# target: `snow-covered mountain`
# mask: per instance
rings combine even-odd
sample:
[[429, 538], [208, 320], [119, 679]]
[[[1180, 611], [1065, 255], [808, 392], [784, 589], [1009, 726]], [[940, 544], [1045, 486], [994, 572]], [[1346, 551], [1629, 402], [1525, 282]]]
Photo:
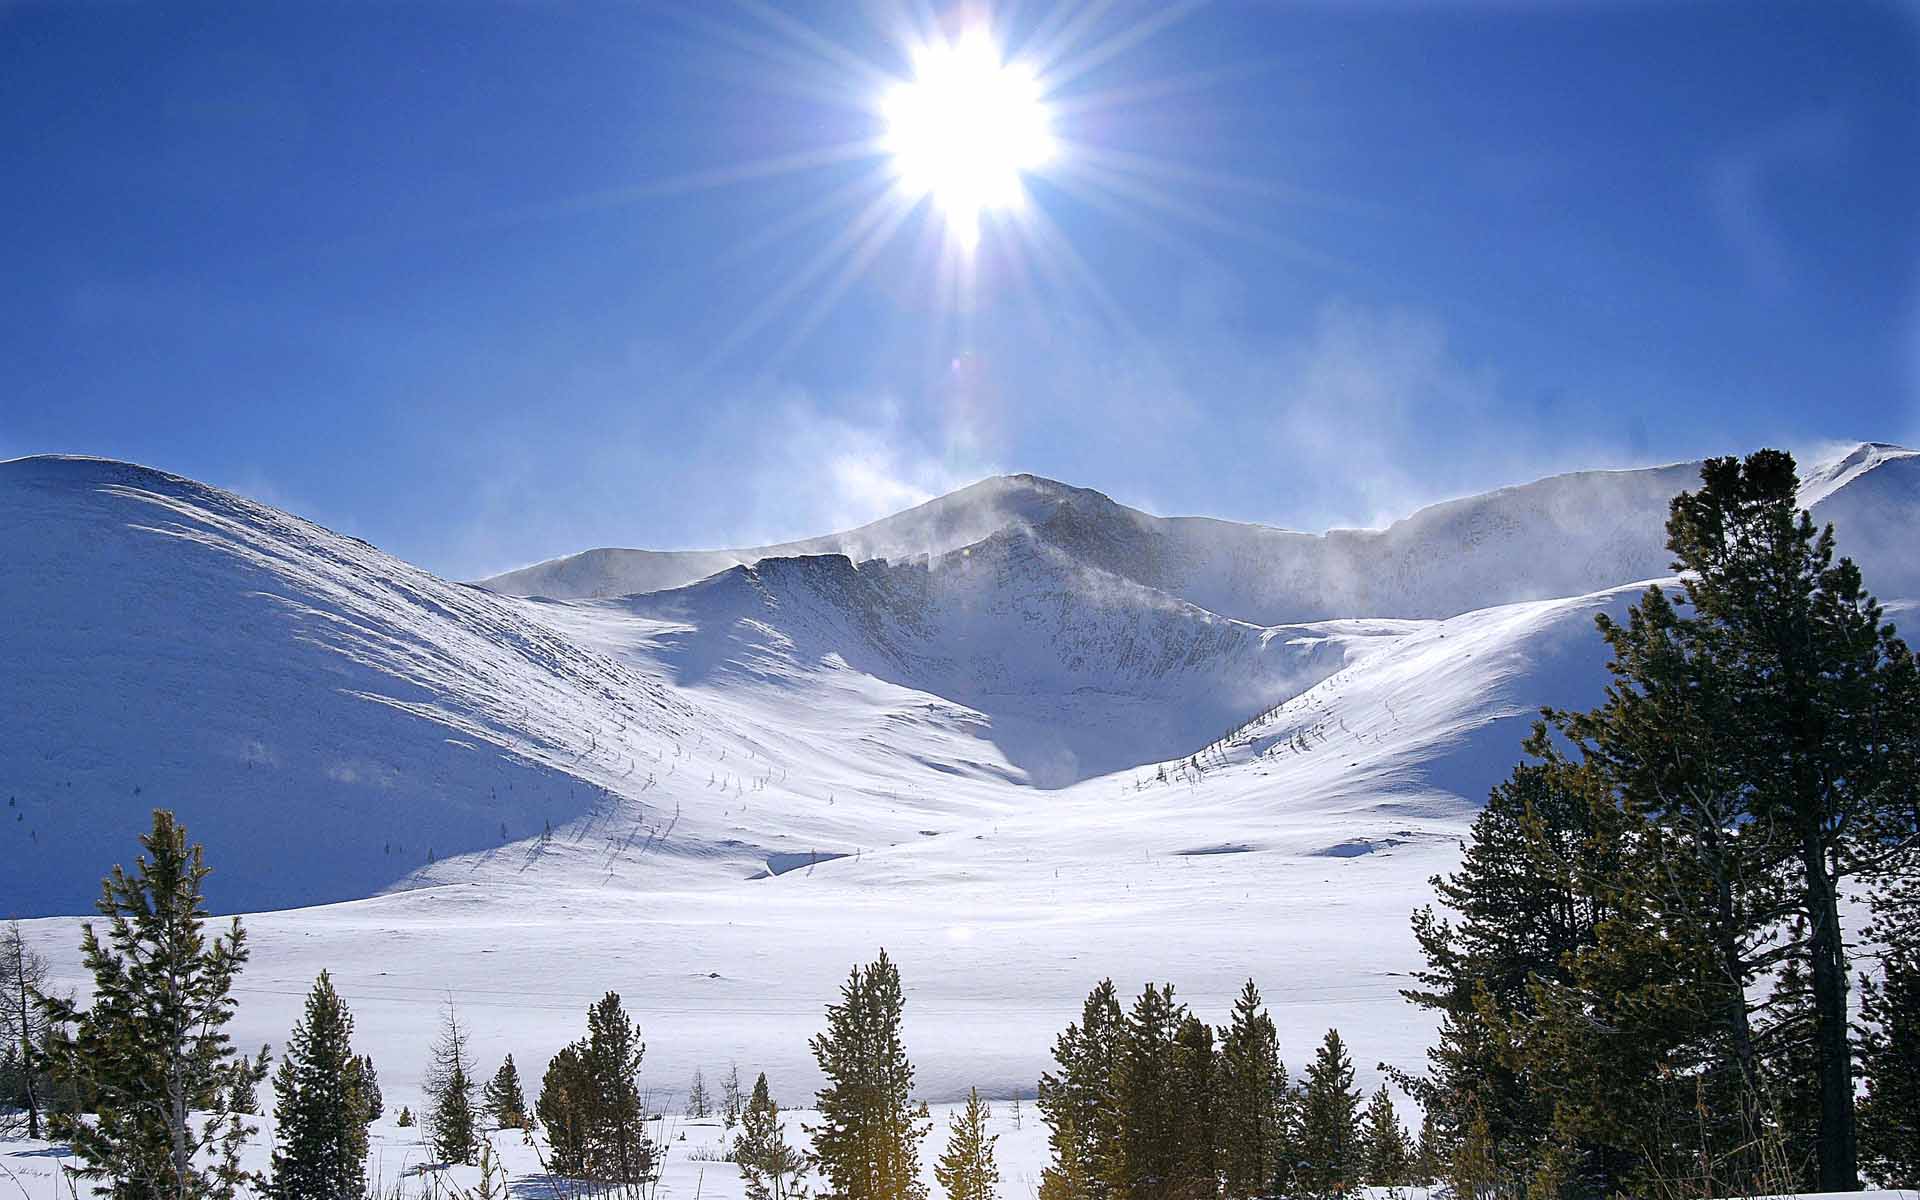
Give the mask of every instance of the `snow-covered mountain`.
[[[1586, 704], [1603, 682], [1594, 612], [1620, 610], [1669, 569], [1661, 531], [1668, 499], [1697, 480], [1697, 465], [1565, 475], [1425, 509], [1383, 530], [1313, 534], [1136, 512], [1093, 492], [1025, 475], [990, 480], [859, 530], [786, 546], [695, 554], [595, 550], [471, 586], [447, 581], [287, 513], [163, 472], [87, 458], [0, 462], [0, 862], [0, 915], [80, 914], [155, 805], [174, 808], [208, 849], [221, 910], [303, 909], [257, 916], [245, 1035], [279, 1039], [306, 979], [330, 966], [368, 1025], [424, 1045], [442, 991], [468, 996], [479, 1045], [536, 1060], [569, 1037], [584, 1000], [611, 986], [643, 1013], [660, 1077], [674, 1087], [704, 1052], [806, 1082], [805, 1035], [845, 966], [883, 943], [903, 963], [923, 1025], [910, 1027], [930, 1090], [1030, 1086], [1050, 1039], [1094, 979], [1173, 978], [1210, 1013], [1255, 971], [1297, 1048], [1336, 1000], [1366, 1034], [1364, 1056], [1414, 1065], [1425, 1036], [1394, 995], [1411, 955], [1405, 921], [1542, 703]], [[1920, 453], [1870, 443], [1806, 471], [1805, 499], [1898, 610], [1920, 595]], [[71, 969], [70, 922], [33, 926]], [[713, 1012], [754, 1016], [713, 1047]]]
[[[485, 580], [481, 586], [505, 594], [563, 599], [604, 598], [680, 587], [727, 568], [771, 559], [835, 554], [900, 563], [939, 559], [999, 535], [1023, 535], [1088, 567], [1176, 596], [1220, 615], [1265, 625], [1353, 617], [1440, 617], [1522, 600], [1574, 595], [1668, 572], [1663, 525], [1672, 496], [1698, 483], [1699, 462], [1644, 469], [1572, 473], [1432, 506], [1380, 530], [1335, 530], [1319, 535], [1197, 517], [1160, 518], [1116, 503], [1100, 493], [1025, 474], [993, 478], [852, 531], [798, 542], [740, 550], [665, 552], [606, 548], [559, 558]], [[1912, 451], [1884, 444], [1866, 443], [1809, 471], [1802, 499], [1827, 520], [1826, 509], [1859, 516], [1842, 524], [1857, 557], [1911, 571], [1911, 557], [1885, 535], [1915, 516], [1920, 475]]]

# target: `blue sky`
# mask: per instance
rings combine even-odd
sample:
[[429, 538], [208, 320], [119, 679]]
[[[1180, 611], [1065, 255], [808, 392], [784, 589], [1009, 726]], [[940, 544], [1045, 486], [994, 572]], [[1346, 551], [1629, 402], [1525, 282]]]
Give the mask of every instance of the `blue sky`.
[[[0, 6], [0, 455], [70, 451], [138, 460], [256, 495], [461, 578], [595, 545], [703, 546], [801, 536], [860, 521], [999, 470], [1045, 473], [1151, 509], [1313, 527], [1380, 522], [1421, 503], [1562, 469], [1665, 461], [1759, 445], [1920, 439], [1920, 22], [1911, 8], [1865, 4], [1194, 4], [1175, 21], [1123, 0], [1083, 21], [1033, 0], [1010, 11], [872, 0], [773, 7], [706, 3]], [[1048, 237], [990, 224], [963, 305], [929, 265], [937, 224], [918, 211], [854, 273], [833, 257], [880, 162], [862, 158], [772, 171], [878, 132], [876, 72], [907, 75], [901, 12], [932, 12], [946, 29], [985, 19], [1016, 49], [1038, 28], [1070, 31], [1051, 75], [1059, 157], [1027, 183]]]

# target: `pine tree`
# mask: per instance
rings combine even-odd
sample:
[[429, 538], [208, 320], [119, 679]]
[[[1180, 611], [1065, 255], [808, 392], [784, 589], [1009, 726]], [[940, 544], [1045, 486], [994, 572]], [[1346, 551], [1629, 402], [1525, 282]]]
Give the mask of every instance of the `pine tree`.
[[25, 1114], [24, 1130], [28, 1138], [37, 1139], [41, 1136], [45, 1093], [40, 1051], [51, 1028], [37, 999], [46, 989], [49, 974], [45, 959], [28, 945], [17, 921], [10, 921], [0, 936], [0, 1049], [9, 1065], [7, 1091], [0, 1094], [0, 1110], [17, 1105]]
[[685, 1111], [685, 1115], [691, 1118], [705, 1118], [711, 1114], [711, 1101], [701, 1071], [696, 1069], [688, 1091]]
[[396, 1125], [401, 1128], [411, 1128], [415, 1126], [415, 1121], [412, 1113], [409, 1107], [403, 1105], [403, 1107], [396, 1120]]
[[721, 1112], [724, 1129], [731, 1130], [740, 1120], [744, 1102], [741, 1083], [736, 1063], [730, 1063], [728, 1074], [722, 1081], [721, 1098]]
[[949, 1200], [996, 1200], [999, 1177], [994, 1151], [998, 1135], [987, 1133], [987, 1122], [992, 1112], [974, 1087], [970, 1092], [965, 1108], [950, 1118], [950, 1131], [946, 1149], [934, 1168], [936, 1178]]
[[1114, 1097], [1118, 1127], [1118, 1156], [1108, 1164], [1111, 1195], [1129, 1200], [1163, 1200], [1174, 1193], [1184, 1180], [1183, 1113], [1178, 1044], [1179, 1032], [1187, 1015], [1185, 1006], [1176, 1002], [1172, 985], [1147, 985], [1126, 1016], [1115, 1078]]
[[526, 1127], [528, 1117], [523, 1089], [511, 1054], [508, 1054], [493, 1078], [486, 1087], [483, 1094], [487, 1113], [500, 1129], [522, 1129]]
[[356, 1060], [351, 1084], [361, 1092], [361, 1105], [369, 1124], [379, 1120], [384, 1116], [384, 1097], [380, 1087], [376, 1070], [370, 1055], [362, 1054]]
[[591, 1112], [596, 1090], [585, 1064], [586, 1047], [584, 1042], [577, 1042], [562, 1048], [549, 1062], [536, 1106], [539, 1121], [546, 1131], [550, 1157], [548, 1168], [557, 1174], [572, 1179], [586, 1178], [590, 1172], [590, 1150], [592, 1142]]
[[1364, 1163], [1364, 1182], [1369, 1186], [1381, 1188], [1400, 1187], [1412, 1182], [1413, 1151], [1385, 1085], [1375, 1091], [1366, 1109], [1361, 1137]]
[[367, 1192], [365, 1162], [368, 1150], [366, 1095], [364, 1087], [341, 1083], [360, 1080], [358, 1061], [350, 1045], [354, 1020], [334, 988], [327, 972], [322, 971], [308, 996], [302, 1020], [294, 1026], [274, 1082], [276, 1134], [269, 1194], [277, 1200], [360, 1200]]
[[1175, 1171], [1165, 1194], [1185, 1200], [1213, 1200], [1218, 1190], [1217, 1131], [1217, 1067], [1213, 1029], [1189, 1013], [1179, 1025], [1174, 1052], [1175, 1135], [1177, 1148]]
[[778, 1105], [772, 1100], [765, 1074], [761, 1073], [757, 1079], [749, 1101], [742, 1111], [741, 1131], [734, 1141], [733, 1156], [742, 1173], [748, 1200], [800, 1200], [806, 1191], [803, 1181], [806, 1167], [806, 1156], [786, 1143]]
[[185, 829], [167, 811], [157, 810], [132, 874], [117, 866], [104, 881], [99, 911], [107, 919], [104, 942], [90, 923], [82, 927], [82, 960], [94, 979], [92, 1007], [82, 1013], [68, 1000], [43, 1000], [42, 1011], [56, 1030], [48, 1044], [49, 1061], [57, 1084], [90, 1099], [96, 1110], [92, 1119], [68, 1112], [53, 1112], [48, 1123], [52, 1136], [67, 1143], [83, 1165], [72, 1172], [83, 1180], [107, 1182], [117, 1200], [227, 1200], [252, 1177], [239, 1166], [240, 1148], [254, 1129], [228, 1107], [230, 1088], [253, 1064], [236, 1053], [224, 1029], [233, 1014], [232, 982], [248, 958], [244, 930], [236, 918], [223, 935], [208, 939], [202, 885], [209, 871], [200, 845], [188, 846]]
[[646, 1048], [616, 993], [609, 992], [588, 1011], [588, 1036], [582, 1063], [592, 1087], [589, 1118], [593, 1179], [625, 1185], [649, 1183], [655, 1171], [655, 1152], [647, 1134], [644, 1106], [639, 1092], [638, 1075]]
[[1426, 1077], [1394, 1076], [1426, 1110], [1440, 1158], [1449, 1161], [1475, 1121], [1484, 1127], [1485, 1142], [1523, 1177], [1544, 1152], [1553, 1121], [1552, 1099], [1537, 1092], [1502, 1056], [1506, 1028], [1526, 1023], [1534, 1014], [1534, 980], [1566, 981], [1568, 956], [1592, 943], [1606, 910], [1574, 865], [1588, 860], [1594, 849], [1595, 814], [1607, 791], [1599, 771], [1550, 755], [1545, 724], [1536, 727], [1527, 745], [1541, 760], [1520, 765], [1495, 789], [1473, 824], [1460, 867], [1454, 874], [1431, 880], [1440, 906], [1452, 919], [1427, 906], [1414, 914], [1413, 929], [1427, 966], [1414, 974], [1418, 985], [1401, 993], [1416, 1005], [1440, 1013], [1439, 1038], [1429, 1051]]
[[1270, 1194], [1281, 1172], [1285, 1145], [1283, 1109], [1287, 1087], [1278, 1049], [1278, 1035], [1270, 1016], [1264, 1011], [1256, 984], [1249, 978], [1235, 1003], [1230, 1024], [1221, 1041], [1217, 1137], [1225, 1200], [1244, 1200]]
[[1744, 816], [1779, 840], [1777, 861], [1789, 879], [1806, 931], [1819, 1096], [1817, 1147], [1821, 1190], [1840, 1191], [1858, 1188], [1853, 1055], [1849, 1030], [1849, 971], [1840, 897], [1856, 874], [1878, 870], [1887, 824], [1911, 829], [1915, 817], [1913, 756], [1920, 734], [1914, 722], [1920, 667], [1866, 590], [1855, 563], [1835, 557], [1832, 527], [1819, 530], [1798, 506], [1799, 483], [1791, 455], [1764, 449], [1741, 460], [1720, 457], [1703, 465], [1701, 490], [1676, 497], [1668, 525], [1669, 540], [1695, 618], [1687, 627], [1700, 654], [1711, 658], [1736, 702], [1733, 719], [1718, 731], [1725, 754], [1747, 789]]
[[897, 969], [884, 951], [865, 969], [856, 966], [841, 989], [841, 1002], [827, 1006], [828, 1029], [809, 1041], [826, 1083], [816, 1098], [821, 1123], [811, 1129], [815, 1159], [828, 1185], [830, 1200], [926, 1200], [926, 1189], [919, 1177], [918, 1145], [928, 1129], [911, 1100], [913, 1071], [899, 1033], [904, 1003]]
[[1337, 1030], [1330, 1030], [1306, 1073], [1302, 1111], [1300, 1187], [1304, 1195], [1319, 1198], [1347, 1196], [1359, 1186], [1364, 1170], [1360, 1141], [1359, 1111], [1360, 1093], [1353, 1088], [1353, 1066]]
[[428, 1133], [435, 1153], [443, 1163], [470, 1163], [477, 1148], [478, 1134], [474, 1102], [475, 1082], [467, 1049], [466, 1034], [450, 996], [445, 1006], [441, 1031], [433, 1047], [424, 1082], [429, 1104], [426, 1115]]
[[1041, 1188], [1047, 1200], [1108, 1200], [1109, 1182], [1120, 1173], [1115, 1084], [1124, 1019], [1111, 979], [1097, 985], [1084, 1003], [1081, 1022], [1070, 1025], [1056, 1040], [1054, 1056], [1059, 1072], [1042, 1075], [1035, 1100], [1049, 1129], [1052, 1162], [1043, 1174]]
[[1920, 1188], [1920, 958], [1904, 947], [1897, 947], [1886, 957], [1884, 979], [1863, 987], [1863, 996], [1861, 1061], [1866, 1093], [1861, 1113], [1863, 1157], [1879, 1187]]

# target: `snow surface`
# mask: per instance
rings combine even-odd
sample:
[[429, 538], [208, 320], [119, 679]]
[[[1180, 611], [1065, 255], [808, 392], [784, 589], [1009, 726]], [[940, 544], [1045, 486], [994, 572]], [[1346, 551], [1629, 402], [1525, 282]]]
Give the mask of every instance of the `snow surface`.
[[[99, 459], [36, 458], [0, 463], [0, 796], [0, 902], [76, 985], [76, 925], [107, 867], [130, 859], [150, 806], [172, 807], [208, 847], [215, 907], [247, 913], [255, 954], [240, 983], [239, 1041], [281, 1043], [316, 972], [331, 969], [397, 1112], [416, 1092], [443, 999], [456, 998], [486, 1073], [510, 1050], [530, 1083], [604, 990], [620, 991], [648, 1041], [646, 1083], [670, 1106], [698, 1066], [712, 1085], [731, 1060], [799, 1103], [819, 1084], [806, 1044], [849, 967], [885, 945], [904, 972], [907, 1040], [926, 1097], [1031, 1095], [1051, 1044], [1095, 981], [1170, 980], [1205, 1019], [1221, 1021], [1248, 974], [1261, 984], [1296, 1070], [1329, 1025], [1341, 1027], [1369, 1086], [1380, 1062], [1418, 1068], [1431, 1027], [1397, 995], [1417, 957], [1407, 926], [1541, 704], [1590, 704], [1604, 681], [1594, 613], [1621, 611], [1668, 569], [1659, 524], [1693, 467], [1569, 475], [1425, 510], [1384, 531], [1313, 535], [1135, 513], [1093, 493], [1028, 477], [994, 480], [795, 554], [732, 553], [701, 579], [685, 555], [546, 563], [522, 586], [453, 584], [301, 519], [183, 478]], [[1866, 445], [1809, 473], [1809, 498], [1887, 598], [1919, 597], [1920, 455]], [[674, 1167], [676, 1195], [737, 1187]]]

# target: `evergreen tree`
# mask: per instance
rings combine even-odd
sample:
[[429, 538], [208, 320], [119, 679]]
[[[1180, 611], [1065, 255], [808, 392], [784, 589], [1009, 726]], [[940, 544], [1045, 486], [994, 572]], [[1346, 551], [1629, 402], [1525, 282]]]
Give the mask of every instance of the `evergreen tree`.
[[1863, 987], [1863, 1025], [1861, 1057], [1866, 1094], [1861, 1113], [1864, 1159], [1878, 1186], [1894, 1188], [1920, 1188], [1920, 957], [1899, 946], [1886, 956], [1884, 979]]
[[1412, 1181], [1414, 1153], [1385, 1085], [1375, 1091], [1366, 1109], [1361, 1137], [1364, 1164], [1364, 1181], [1368, 1186], [1386, 1188], [1405, 1186]]
[[396, 1125], [401, 1128], [411, 1128], [415, 1126], [415, 1121], [412, 1113], [409, 1107], [403, 1105], [402, 1109], [396, 1120]]
[[786, 1143], [778, 1105], [772, 1100], [765, 1074], [761, 1073], [757, 1079], [749, 1101], [742, 1111], [740, 1134], [735, 1139], [733, 1153], [744, 1179], [748, 1200], [800, 1200], [806, 1191], [803, 1181], [806, 1167], [805, 1155]]
[[730, 1063], [728, 1075], [722, 1080], [721, 1099], [721, 1112], [724, 1129], [731, 1130], [740, 1120], [744, 1104], [741, 1083], [736, 1063]]
[[380, 1120], [384, 1115], [384, 1098], [379, 1083], [377, 1073], [370, 1055], [362, 1054], [355, 1061], [351, 1084], [361, 1093], [361, 1106], [368, 1123]]
[[1302, 1161], [1296, 1181], [1303, 1195], [1318, 1198], [1350, 1195], [1360, 1184], [1364, 1172], [1359, 1121], [1360, 1093], [1354, 1089], [1352, 1064], [1337, 1030], [1330, 1030], [1306, 1073], [1302, 1112], [1301, 1145]]
[[696, 1068], [687, 1096], [685, 1115], [691, 1118], [704, 1118], [710, 1115], [712, 1103], [701, 1072]]
[[1447, 1157], [1444, 1141], [1432, 1112], [1425, 1112], [1423, 1116], [1419, 1132], [1414, 1147], [1413, 1159], [1410, 1170], [1411, 1182], [1429, 1187], [1441, 1178], [1443, 1163]]
[[1104, 980], [1087, 996], [1080, 1023], [1072, 1024], [1056, 1039], [1054, 1054], [1059, 1072], [1044, 1074], [1038, 1086], [1036, 1102], [1049, 1129], [1052, 1163], [1043, 1174], [1041, 1186], [1047, 1200], [1108, 1200], [1110, 1180], [1119, 1176], [1119, 1143], [1115, 1089], [1124, 1019], [1112, 980]]
[[548, 1064], [535, 1112], [546, 1132], [550, 1158], [547, 1167], [556, 1174], [573, 1179], [586, 1178], [590, 1173], [590, 1150], [592, 1143], [591, 1113], [596, 1090], [585, 1064], [586, 1047], [584, 1042], [576, 1042], [561, 1049]]
[[1110, 1194], [1129, 1200], [1167, 1200], [1184, 1184], [1184, 1149], [1180, 1138], [1185, 1129], [1178, 1046], [1179, 1032], [1187, 1015], [1185, 1006], [1175, 1001], [1173, 985], [1147, 985], [1126, 1016], [1113, 1090], [1118, 1128], [1118, 1155], [1108, 1163]]
[[6, 1089], [0, 1093], [0, 1111], [16, 1105], [25, 1115], [24, 1133], [34, 1140], [41, 1136], [46, 1094], [40, 1051], [51, 1029], [38, 1001], [47, 986], [48, 968], [45, 959], [28, 945], [17, 921], [9, 921], [4, 931], [0, 931], [0, 1051], [6, 1063]]
[[350, 1044], [354, 1020], [331, 983], [328, 972], [322, 971], [307, 999], [303, 1019], [294, 1026], [274, 1082], [276, 1134], [269, 1194], [276, 1200], [363, 1200], [367, 1185], [365, 1165], [368, 1149], [366, 1098], [357, 1059]]
[[1434, 1136], [1429, 1143], [1438, 1161], [1450, 1163], [1475, 1122], [1482, 1126], [1487, 1149], [1524, 1176], [1544, 1152], [1554, 1114], [1551, 1100], [1501, 1058], [1506, 1041], [1500, 1028], [1523, 1024], [1534, 1016], [1534, 979], [1567, 981], [1567, 957], [1592, 943], [1606, 908], [1587, 886], [1577, 865], [1594, 852], [1596, 809], [1606, 794], [1599, 772], [1548, 754], [1546, 726], [1536, 728], [1527, 746], [1541, 751], [1541, 761], [1521, 764], [1491, 794], [1473, 824], [1459, 870], [1431, 880], [1440, 906], [1454, 915], [1446, 920], [1431, 906], [1414, 913], [1413, 929], [1427, 966], [1414, 974], [1418, 986], [1402, 992], [1412, 1003], [1440, 1013], [1439, 1037], [1425, 1077], [1394, 1076], [1422, 1104]]
[[655, 1152], [647, 1134], [644, 1106], [639, 1092], [638, 1075], [646, 1048], [616, 993], [608, 992], [588, 1012], [588, 1035], [582, 1063], [591, 1084], [589, 1122], [593, 1178], [626, 1186], [650, 1182], [655, 1172]]
[[483, 1093], [486, 1110], [499, 1129], [522, 1129], [526, 1127], [528, 1117], [523, 1089], [511, 1054], [508, 1054]]
[[1879, 852], [1887, 825], [1910, 828], [1914, 815], [1915, 698], [1920, 671], [1847, 558], [1835, 562], [1833, 529], [1818, 530], [1798, 504], [1799, 483], [1791, 455], [1764, 449], [1744, 459], [1710, 459], [1702, 469], [1703, 488], [1675, 499], [1667, 528], [1694, 619], [1686, 626], [1699, 653], [1712, 659], [1737, 702], [1731, 720], [1717, 732], [1745, 789], [1745, 817], [1779, 841], [1776, 862], [1785, 871], [1805, 925], [1819, 1096], [1817, 1147], [1820, 1189], [1838, 1191], [1858, 1188], [1853, 1055], [1849, 1031], [1849, 968], [1839, 900], [1851, 877], [1883, 867]]
[[450, 996], [445, 1006], [441, 1031], [432, 1049], [429, 1066], [424, 1081], [429, 1104], [426, 1115], [429, 1137], [435, 1154], [444, 1163], [470, 1163], [477, 1148], [478, 1134], [474, 1102], [475, 1082], [465, 1034]]
[[1219, 1184], [1217, 1152], [1217, 1067], [1213, 1029], [1189, 1013], [1179, 1024], [1174, 1052], [1175, 1139], [1178, 1149], [1174, 1174], [1166, 1194], [1186, 1200], [1214, 1200]]
[[47, 1048], [55, 1082], [90, 1100], [96, 1110], [91, 1120], [68, 1111], [50, 1114], [49, 1128], [80, 1160], [78, 1178], [106, 1183], [117, 1200], [226, 1200], [251, 1178], [239, 1165], [239, 1152], [252, 1127], [229, 1108], [230, 1086], [253, 1066], [235, 1051], [224, 1029], [234, 1010], [231, 986], [248, 956], [243, 927], [235, 918], [223, 935], [207, 938], [202, 884], [208, 872], [201, 846], [188, 847], [185, 829], [165, 810], [157, 810], [132, 874], [117, 866], [105, 880], [98, 909], [107, 922], [104, 942], [90, 923], [82, 927], [81, 958], [94, 979], [92, 1007], [82, 1013], [69, 1000], [43, 999], [42, 1013], [55, 1030]]
[[897, 969], [884, 951], [866, 968], [855, 967], [841, 990], [841, 1002], [827, 1006], [828, 1029], [809, 1042], [826, 1082], [816, 1100], [822, 1123], [811, 1129], [815, 1159], [828, 1185], [830, 1200], [925, 1200], [926, 1187], [919, 1179], [918, 1144], [928, 1130], [910, 1098], [913, 1074], [899, 1033], [904, 1002]]
[[1262, 1007], [1259, 991], [1250, 978], [1235, 1003], [1230, 1025], [1221, 1039], [1217, 1134], [1225, 1200], [1245, 1200], [1269, 1194], [1281, 1173], [1285, 1146], [1284, 1111], [1287, 1084], [1278, 1049], [1278, 1035], [1272, 1020]]
[[935, 1175], [949, 1200], [996, 1200], [999, 1177], [994, 1151], [998, 1135], [987, 1133], [987, 1122], [992, 1112], [974, 1087], [970, 1092], [965, 1108], [950, 1118], [950, 1130], [946, 1150], [935, 1165]]

